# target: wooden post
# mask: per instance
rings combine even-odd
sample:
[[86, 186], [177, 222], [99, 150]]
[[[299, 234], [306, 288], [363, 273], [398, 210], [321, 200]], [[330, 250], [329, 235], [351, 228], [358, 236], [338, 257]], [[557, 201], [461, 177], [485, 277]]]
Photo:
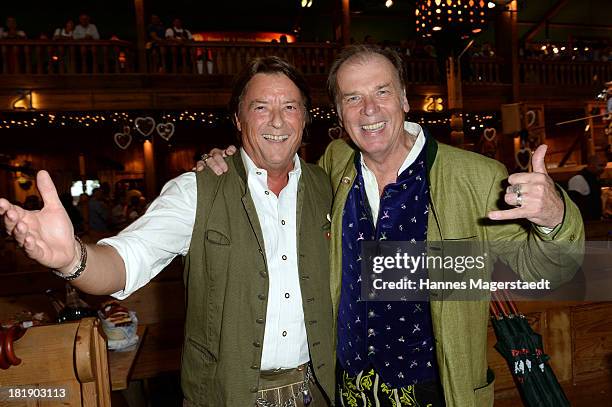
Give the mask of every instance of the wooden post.
[[146, 45], [147, 36], [146, 35], [146, 31], [144, 9], [144, 0], [134, 0], [136, 17], [137, 39], [138, 70], [138, 72], [145, 73], [147, 72]]
[[79, 175], [82, 182], [82, 192], [86, 194], [86, 176], [85, 157], [83, 153], [79, 153]]
[[350, 0], [342, 0], [342, 41], [345, 46], [350, 44]]
[[463, 121], [460, 115], [463, 107], [462, 93], [461, 72], [459, 61], [452, 56], [448, 56], [446, 62], [447, 94], [449, 111], [451, 112], [451, 144], [455, 146], [461, 146], [464, 142]]
[[512, 103], [517, 103], [520, 98], [520, 69], [518, 55], [519, 40], [518, 39], [518, 11], [517, 0], [514, 0], [507, 5], [505, 10], [498, 15], [495, 28], [496, 36], [496, 48], [499, 57], [503, 58], [502, 75], [502, 81], [510, 79], [512, 84]]
[[157, 194], [156, 183], [155, 166], [154, 151], [153, 141], [147, 140], [143, 144], [144, 157], [145, 183], [146, 197], [149, 203], [155, 198]]

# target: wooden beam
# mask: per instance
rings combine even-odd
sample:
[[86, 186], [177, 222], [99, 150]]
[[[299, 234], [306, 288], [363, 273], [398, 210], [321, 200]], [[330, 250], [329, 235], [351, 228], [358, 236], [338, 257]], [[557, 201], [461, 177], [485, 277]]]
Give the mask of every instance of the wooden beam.
[[[591, 30], [612, 31], [612, 25], [592, 25], [584, 24], [562, 23], [549, 23], [549, 27], [552, 28], [570, 29], [585, 30], [583, 29]], [[518, 23], [519, 26], [531, 26], [539, 22], [527, 21], [523, 21]]]
[[137, 38], [138, 71], [139, 72], [147, 72], [146, 47], [147, 36], [146, 29], [144, 11], [144, 0], [134, 0], [136, 18]]
[[541, 29], [546, 23], [549, 20], [557, 14], [568, 2], [568, 0], [558, 0], [545, 14], [536, 25], [529, 30], [523, 37], [522, 42], [526, 43], [530, 41]]

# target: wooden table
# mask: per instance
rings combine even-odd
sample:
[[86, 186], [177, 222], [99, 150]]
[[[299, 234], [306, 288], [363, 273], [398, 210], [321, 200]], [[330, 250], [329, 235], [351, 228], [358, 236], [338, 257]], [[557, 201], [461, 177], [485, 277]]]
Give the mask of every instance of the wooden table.
[[147, 326], [140, 324], [137, 329], [139, 340], [132, 350], [128, 351], [108, 351], [108, 357], [112, 391], [127, 389], [128, 384], [136, 357], [143, 341], [144, 336], [146, 332]]

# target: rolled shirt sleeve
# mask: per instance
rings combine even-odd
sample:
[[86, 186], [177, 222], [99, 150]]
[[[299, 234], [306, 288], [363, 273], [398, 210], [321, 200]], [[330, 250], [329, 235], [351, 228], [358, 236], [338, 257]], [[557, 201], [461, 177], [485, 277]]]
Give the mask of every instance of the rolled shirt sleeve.
[[127, 227], [116, 236], [99, 241], [98, 244], [111, 246], [115, 248], [124, 261], [126, 272], [126, 282], [124, 290], [112, 294], [115, 298], [124, 299], [146, 284], [160, 272], [178, 255], [184, 256], [188, 252], [195, 220], [197, 197], [197, 187], [195, 173], [190, 172], [182, 175], [168, 182], [163, 188], [160, 195], [151, 204], [145, 214]]

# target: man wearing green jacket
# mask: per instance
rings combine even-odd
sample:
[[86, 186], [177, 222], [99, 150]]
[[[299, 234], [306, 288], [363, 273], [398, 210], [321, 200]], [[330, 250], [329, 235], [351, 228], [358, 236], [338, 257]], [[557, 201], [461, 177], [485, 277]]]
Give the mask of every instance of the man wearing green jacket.
[[[582, 252], [584, 232], [579, 212], [563, 191], [558, 190], [546, 172], [544, 161], [546, 146], [541, 146], [533, 156], [533, 172], [508, 175], [502, 164], [482, 156], [438, 143], [417, 124], [403, 121], [408, 109], [401, 58], [394, 52], [370, 46], [352, 46], [344, 50], [336, 60], [329, 75], [328, 88], [341, 122], [351, 141], [337, 140], [331, 143], [319, 163], [329, 175], [334, 196], [331, 220], [331, 292], [336, 326], [337, 384], [337, 403], [344, 406], [421, 406], [476, 407], [493, 405], [493, 374], [486, 367], [488, 301], [432, 301], [428, 303], [406, 303], [360, 300], [361, 241], [391, 240], [440, 242], [445, 241], [495, 242], [501, 247], [500, 258], [527, 281], [545, 277], [556, 285], [566, 282], [575, 271]], [[224, 171], [223, 154], [217, 151], [207, 164], [217, 173]], [[543, 241], [564, 251], [559, 259], [543, 249]], [[514, 209], [501, 210], [498, 203], [500, 197]], [[504, 191], [502, 184], [506, 179], [510, 186]]]
[[[337, 140], [329, 145], [320, 163], [330, 176], [334, 197], [332, 213], [331, 290], [337, 328], [338, 397], [343, 405], [407, 405], [469, 407], [493, 405], [493, 375], [488, 373], [486, 357], [488, 310], [488, 301], [434, 301], [419, 303], [359, 301], [360, 263], [359, 241], [366, 240], [514, 242], [499, 256], [524, 279], [549, 278], [555, 285], [567, 281], [576, 270], [584, 239], [583, 225], [578, 210], [563, 192], [559, 192], [546, 172], [544, 161], [546, 146], [540, 146], [533, 156], [533, 172], [509, 176], [502, 164], [482, 156], [438, 143], [417, 124], [403, 121], [409, 108], [405, 91], [402, 60], [395, 52], [368, 46], [355, 46], [344, 49], [330, 70], [328, 89], [337, 109], [339, 118], [351, 141]], [[564, 243], [565, 258], [555, 259], [537, 243], [546, 241]], [[500, 210], [497, 202], [503, 191], [502, 183], [507, 177], [509, 185], [502, 197], [514, 209]], [[557, 265], [557, 275], [541, 270], [551, 270], [550, 261]]]

